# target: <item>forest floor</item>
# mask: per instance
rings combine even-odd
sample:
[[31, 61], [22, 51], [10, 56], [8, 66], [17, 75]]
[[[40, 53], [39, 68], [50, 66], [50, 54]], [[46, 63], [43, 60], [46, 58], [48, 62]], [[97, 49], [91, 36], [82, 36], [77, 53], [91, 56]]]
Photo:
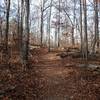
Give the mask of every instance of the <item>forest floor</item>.
[[[24, 71], [21, 71], [20, 65], [19, 64], [13, 65], [8, 67], [6, 66], [2, 68], [2, 66], [0, 66], [0, 100], [100, 100], [100, 71], [99, 69], [95, 69], [84, 67], [81, 66], [83, 62], [82, 61], [81, 59], [72, 59], [71, 57], [63, 58], [65, 59], [59, 58], [61, 57], [56, 55], [59, 53], [53, 52], [49, 52], [51, 53], [39, 54], [37, 56], [37, 52], [35, 55], [33, 52], [33, 58], [30, 62], [31, 67], [30, 67]], [[93, 65], [96, 64], [100, 65], [100, 61], [89, 61], [89, 63]], [[34, 60], [35, 58], [35, 62]]]

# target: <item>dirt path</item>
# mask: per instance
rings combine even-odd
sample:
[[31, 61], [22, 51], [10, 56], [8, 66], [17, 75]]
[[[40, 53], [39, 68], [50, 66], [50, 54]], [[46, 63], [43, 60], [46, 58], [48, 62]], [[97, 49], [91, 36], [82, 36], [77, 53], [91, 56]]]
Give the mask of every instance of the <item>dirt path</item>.
[[[35, 70], [39, 71], [39, 72], [41, 79], [40, 85], [43, 85], [40, 87], [42, 87], [40, 91], [40, 95], [39, 95], [41, 98], [45, 98], [42, 100], [91, 100], [89, 99], [94, 100], [100, 100], [98, 99], [100, 96], [98, 98], [94, 91], [92, 91], [94, 89], [93, 85], [95, 83], [89, 84], [88, 83], [87, 79], [86, 79], [82, 77], [81, 76], [81, 70], [80, 68], [70, 67], [72, 66], [66, 67], [65, 67], [64, 63], [63, 65], [62, 59], [60, 57], [56, 56], [56, 53], [50, 53], [40, 57], [39, 63], [36, 65], [35, 65], [37, 69]], [[91, 87], [93, 87], [93, 89], [91, 90], [90, 86]], [[86, 91], [85, 89], [86, 87]]]
[[[62, 59], [58, 56], [57, 55], [56, 57], [57, 53], [49, 53], [47, 54], [39, 54], [39, 56], [35, 55], [32, 57], [33, 59], [30, 60], [30, 65], [26, 70], [22, 70], [22, 66], [20, 66], [19, 62], [18, 64], [14, 63], [14, 65], [8, 67], [6, 66], [1, 66], [0, 73], [0, 100], [100, 100], [100, 71], [99, 73], [95, 70], [89, 70], [85, 67], [77, 67], [80, 61], [79, 59], [68, 58]], [[34, 63], [34, 59], [36, 60], [36, 63]]]

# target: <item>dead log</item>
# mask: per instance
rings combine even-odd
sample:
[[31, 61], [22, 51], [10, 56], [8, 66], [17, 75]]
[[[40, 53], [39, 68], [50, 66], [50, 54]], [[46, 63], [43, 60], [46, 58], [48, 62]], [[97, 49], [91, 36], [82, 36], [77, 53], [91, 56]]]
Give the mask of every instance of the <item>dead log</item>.
[[64, 52], [56, 55], [59, 56], [62, 58], [68, 57], [77, 58], [81, 58], [82, 56], [81, 52]]
[[81, 52], [77, 52], [72, 54], [72, 58], [82, 58], [82, 53]]

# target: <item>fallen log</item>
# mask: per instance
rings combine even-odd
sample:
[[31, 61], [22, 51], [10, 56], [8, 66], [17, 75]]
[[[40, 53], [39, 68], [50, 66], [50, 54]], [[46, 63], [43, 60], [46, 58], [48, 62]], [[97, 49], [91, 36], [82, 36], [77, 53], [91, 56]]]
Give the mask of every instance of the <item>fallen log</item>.
[[77, 52], [72, 54], [72, 58], [82, 58], [82, 53], [81, 52]]
[[59, 56], [62, 58], [68, 57], [77, 58], [81, 58], [82, 56], [81, 52], [64, 52], [56, 55]]

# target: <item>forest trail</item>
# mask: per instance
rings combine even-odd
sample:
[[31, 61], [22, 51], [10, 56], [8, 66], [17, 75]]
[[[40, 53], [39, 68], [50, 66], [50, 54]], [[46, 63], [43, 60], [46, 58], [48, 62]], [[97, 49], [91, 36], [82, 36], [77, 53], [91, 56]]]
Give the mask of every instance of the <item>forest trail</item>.
[[62, 97], [62, 100], [67, 99], [65, 98], [69, 98], [65, 93], [65, 89], [64, 91], [65, 87], [63, 87], [67, 85], [70, 83], [66, 84], [65, 81], [65, 79], [68, 77], [70, 77], [70, 75], [73, 71], [73, 69], [67, 68], [66, 69], [62, 63], [62, 61], [60, 57], [58, 55], [57, 57], [57, 53], [49, 53], [45, 55], [40, 57], [39, 62], [37, 65], [34, 65], [40, 68], [38, 69], [42, 77], [42, 78], [45, 82], [44, 89], [41, 91], [44, 98], [45, 96], [46, 100], [47, 98], [51, 99], [50, 98], [53, 100], [57, 99], [58, 100], [58, 99], [61, 100]]
[[[0, 70], [0, 74], [1, 82], [2, 82], [0, 86], [0, 100], [10, 100], [11, 97], [11, 100], [100, 100], [100, 72], [99, 72], [95, 70], [94, 71], [83, 67], [78, 67], [78, 65], [80, 61], [79, 59], [74, 59], [70, 57], [68, 58], [63, 59], [58, 56], [57, 57], [58, 53], [50, 52], [51, 53], [41, 54], [39, 52], [39, 54], [38, 58], [37, 58], [38, 62], [36, 63], [33, 62], [34, 58], [32, 60], [30, 64], [30, 67], [23, 71], [19, 64], [15, 66], [15, 64], [11, 66], [7, 69], [7, 67], [4, 68]], [[37, 57], [37, 56], [38, 55], [33, 55], [33, 57]], [[7, 98], [9, 99], [4, 99]]]
[[[86, 89], [85, 91], [84, 88], [88, 88], [88, 84], [87, 86], [84, 85], [86, 85], [88, 81], [82, 78], [81, 75], [82, 74], [80, 68], [76, 68], [76, 67], [70, 65], [66, 67], [66, 66], [63, 62], [61, 58], [59, 56], [55, 56], [58, 54], [56, 53], [49, 53], [40, 57], [39, 58], [39, 62], [36, 66], [36, 69], [39, 73], [41, 78], [42, 84], [40, 84], [42, 88], [41, 89], [39, 92], [40, 92], [39, 96], [42, 98], [46, 98], [42, 100], [77, 100], [75, 99], [79, 100], [83, 100], [83, 97], [86, 100], [90, 100], [92, 97], [92, 95], [89, 95], [88, 91], [92, 92], [93, 91]], [[91, 86], [90, 84], [89, 88]], [[95, 99], [95, 96], [94, 97]]]

